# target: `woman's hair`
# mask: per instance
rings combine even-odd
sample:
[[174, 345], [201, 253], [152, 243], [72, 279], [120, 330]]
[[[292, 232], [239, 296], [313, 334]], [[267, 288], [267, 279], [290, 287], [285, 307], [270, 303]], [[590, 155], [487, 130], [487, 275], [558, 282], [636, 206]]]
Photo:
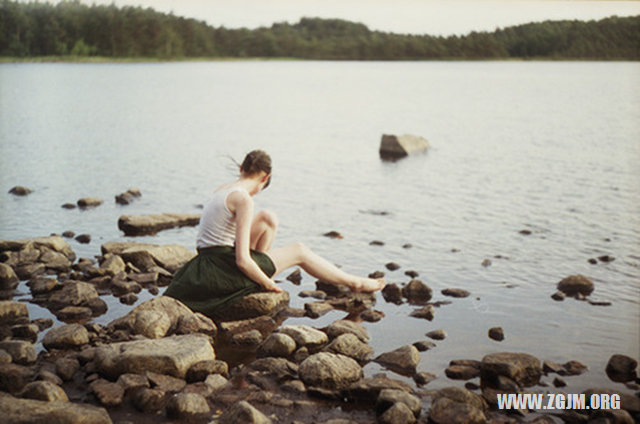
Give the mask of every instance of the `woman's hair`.
[[240, 167], [240, 173], [247, 175], [253, 175], [263, 171], [267, 174], [271, 174], [271, 159], [269, 155], [265, 152], [261, 150], [253, 150], [246, 155]]

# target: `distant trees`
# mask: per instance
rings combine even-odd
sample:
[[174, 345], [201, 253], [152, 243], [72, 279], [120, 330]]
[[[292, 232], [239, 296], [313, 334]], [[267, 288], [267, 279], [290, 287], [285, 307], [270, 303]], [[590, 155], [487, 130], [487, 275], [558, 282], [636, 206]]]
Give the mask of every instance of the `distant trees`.
[[297, 24], [277, 23], [268, 28], [242, 29], [213, 28], [202, 21], [157, 12], [150, 8], [85, 5], [76, 0], [63, 1], [55, 5], [37, 2], [21, 3], [9, 0], [0, 0], [0, 56], [34, 57], [55, 55], [166, 58], [207, 57], [285, 57], [327, 60], [404, 60], [524, 58], [601, 59], [640, 60], [640, 16], [624, 18], [613, 17], [597, 21], [551, 21], [515, 26], [490, 32], [473, 32], [464, 36], [437, 37], [426, 35], [402, 35], [370, 30], [364, 24], [335, 19], [303, 18]]

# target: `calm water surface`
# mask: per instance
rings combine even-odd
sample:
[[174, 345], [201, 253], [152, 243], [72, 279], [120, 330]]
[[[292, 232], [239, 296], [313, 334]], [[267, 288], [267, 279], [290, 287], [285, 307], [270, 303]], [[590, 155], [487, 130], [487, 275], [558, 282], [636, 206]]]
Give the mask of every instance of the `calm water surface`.
[[[275, 161], [272, 186], [256, 198], [257, 207], [274, 210], [282, 220], [277, 245], [301, 240], [351, 273], [367, 274], [394, 260], [402, 269], [387, 273], [389, 282], [407, 283], [406, 270], [415, 270], [434, 291], [436, 300], [447, 300], [439, 291], [451, 287], [465, 288], [473, 295], [437, 309], [433, 322], [408, 317], [414, 306], [387, 304], [379, 294], [377, 308], [387, 316], [376, 324], [365, 323], [377, 354], [423, 339], [429, 330], [444, 329], [449, 336], [423, 355], [419, 369], [439, 376], [428, 388], [463, 384], [446, 378], [444, 370], [451, 359], [479, 359], [491, 352], [518, 351], [556, 362], [583, 361], [591, 370], [582, 376], [565, 378], [570, 393], [596, 384], [625, 389], [607, 378], [603, 370], [612, 353], [640, 357], [640, 66], [636, 63], [491, 62], [487, 63], [207, 62], [154, 64], [0, 64], [0, 192], [0, 239], [19, 239], [72, 230], [93, 235], [89, 246], [70, 241], [78, 256], [94, 257], [107, 240], [129, 240], [116, 228], [119, 215], [167, 212], [197, 212], [216, 186], [234, 177], [233, 162], [255, 147], [267, 150]], [[427, 137], [433, 146], [428, 152], [393, 163], [381, 162], [377, 152], [382, 133], [411, 133]], [[613, 303], [604, 308], [571, 299], [556, 303], [550, 297], [560, 279], [579, 272], [595, 282], [594, 299]], [[194, 250], [196, 228], [182, 228], [134, 240], [164, 244], [178, 243]], [[64, 210], [59, 205], [88, 196], [106, 199], [103, 205], [90, 211]], [[144, 197], [129, 206], [114, 205], [112, 196], [138, 186]], [[105, 324], [131, 309], [108, 296], [110, 310], [94, 321]], [[314, 279], [306, 275], [300, 288], [283, 282], [292, 295], [292, 306], [303, 307], [298, 291], [314, 288]], [[289, 319], [286, 324], [302, 323], [321, 327], [345, 315], [337, 310], [317, 320]], [[17, 184], [29, 186], [35, 193], [22, 199], [6, 193]], [[487, 330], [502, 325], [506, 338], [501, 343], [488, 339]], [[605, 254], [616, 257], [615, 262], [590, 265], [586, 260]], [[48, 311], [30, 304], [31, 317], [53, 317]], [[330, 240], [321, 235], [331, 229], [343, 233], [343, 240]], [[370, 375], [381, 370], [371, 363], [364, 370]], [[19, 298], [28, 299], [28, 289], [22, 284]], [[383, 241], [385, 246], [369, 246], [371, 240]], [[488, 268], [480, 265], [485, 258], [493, 262]], [[533, 232], [527, 237], [518, 233], [524, 228]], [[151, 296], [143, 291], [139, 303]]]

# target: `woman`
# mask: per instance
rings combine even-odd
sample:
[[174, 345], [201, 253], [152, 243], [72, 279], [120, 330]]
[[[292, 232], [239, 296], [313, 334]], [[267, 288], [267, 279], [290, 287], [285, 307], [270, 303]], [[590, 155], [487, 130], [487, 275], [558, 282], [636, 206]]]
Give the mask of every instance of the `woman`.
[[281, 248], [271, 249], [278, 224], [275, 214], [267, 211], [260, 211], [254, 217], [254, 205], [252, 197], [269, 185], [271, 174], [271, 160], [268, 154], [260, 150], [255, 150], [246, 155], [240, 167], [240, 177], [235, 181], [222, 186], [216, 190], [210, 203], [204, 208], [200, 221], [197, 239], [198, 255], [178, 270], [164, 295], [178, 299], [195, 311], [214, 317], [224, 309], [245, 295], [262, 290], [277, 292], [283, 291], [271, 278], [287, 268], [298, 265], [314, 277], [336, 285], [344, 285], [357, 292], [372, 292], [383, 288], [385, 284], [383, 279], [362, 278], [346, 273], [313, 252], [303, 244], [297, 243]]

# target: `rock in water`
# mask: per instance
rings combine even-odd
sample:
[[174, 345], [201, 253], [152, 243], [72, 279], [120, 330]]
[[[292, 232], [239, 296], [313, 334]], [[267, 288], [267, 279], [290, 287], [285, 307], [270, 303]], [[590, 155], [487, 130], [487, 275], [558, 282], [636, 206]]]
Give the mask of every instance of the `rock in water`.
[[383, 160], [394, 160], [405, 157], [415, 152], [424, 151], [430, 146], [427, 140], [421, 137], [413, 135], [404, 135], [400, 136], [383, 134], [385, 135], [382, 136], [379, 150], [380, 156]]
[[301, 363], [299, 369], [300, 379], [307, 385], [330, 389], [342, 389], [361, 379], [363, 375], [362, 367], [353, 359], [342, 355], [325, 352], [321, 352], [310, 356]]
[[542, 374], [542, 368], [539, 360], [531, 355], [524, 353], [501, 352], [487, 355], [483, 358], [481, 366], [481, 378], [483, 382], [488, 382], [495, 381], [500, 376], [508, 377], [524, 387], [529, 387], [538, 383]]
[[0, 394], [0, 408], [4, 423], [63, 423], [86, 424], [111, 424], [112, 422], [107, 412], [104, 408], [83, 404], [60, 401], [54, 401], [50, 402], [37, 400], [18, 399], [8, 395]]
[[395, 372], [405, 375], [411, 375], [416, 372], [416, 368], [420, 360], [420, 354], [416, 347], [412, 345], [407, 345], [393, 351], [384, 353], [376, 357], [374, 361]]
[[594, 290], [594, 285], [592, 281], [587, 277], [583, 275], [572, 275], [566, 278], [559, 282], [557, 286], [558, 290], [569, 296], [572, 296], [580, 294], [587, 296]]
[[162, 230], [186, 226], [195, 226], [199, 224], [200, 214], [187, 214], [165, 213], [161, 214], [140, 216], [132, 216], [124, 215], [119, 218], [118, 223], [118, 228], [124, 232], [128, 236], [152, 235]]
[[22, 186], [15, 186], [9, 190], [9, 193], [12, 194], [19, 196], [25, 196], [31, 193], [32, 192], [29, 188]]

